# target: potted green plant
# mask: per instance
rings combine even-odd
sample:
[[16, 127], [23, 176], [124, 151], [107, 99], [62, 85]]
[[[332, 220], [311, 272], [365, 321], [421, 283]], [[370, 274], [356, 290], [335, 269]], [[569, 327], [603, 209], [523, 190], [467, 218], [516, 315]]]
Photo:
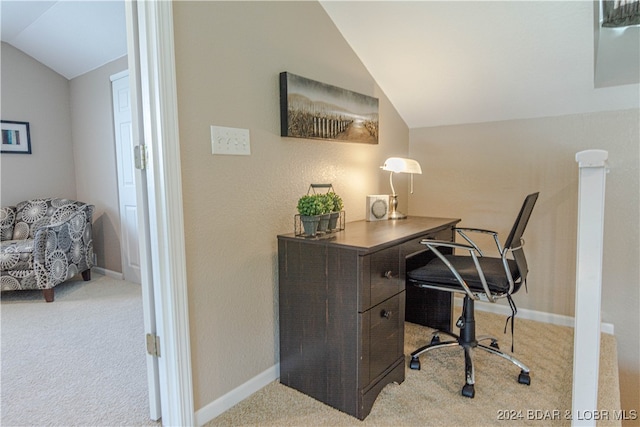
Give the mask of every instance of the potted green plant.
[[329, 227], [330, 215], [332, 211], [333, 205], [333, 201], [327, 193], [325, 194], [317, 194], [316, 196], [321, 204], [320, 223], [319, 221], [318, 231], [322, 232], [326, 232]]
[[337, 223], [341, 212], [343, 208], [343, 201], [341, 197], [334, 192], [328, 192], [327, 195], [331, 202], [331, 210], [330, 219], [328, 227], [331, 231], [337, 228]]
[[317, 194], [308, 194], [299, 198], [297, 208], [304, 230], [305, 235], [310, 236], [315, 236], [317, 232], [320, 219], [319, 215], [323, 212], [324, 206], [323, 202], [320, 199]]

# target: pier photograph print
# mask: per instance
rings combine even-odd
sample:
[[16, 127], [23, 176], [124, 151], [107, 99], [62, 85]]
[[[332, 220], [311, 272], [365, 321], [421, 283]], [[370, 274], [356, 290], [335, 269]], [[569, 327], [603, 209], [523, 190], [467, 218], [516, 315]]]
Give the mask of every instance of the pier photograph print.
[[318, 139], [375, 144], [378, 144], [378, 99], [334, 86], [312, 80], [287, 72], [281, 72], [280, 79], [281, 136]]

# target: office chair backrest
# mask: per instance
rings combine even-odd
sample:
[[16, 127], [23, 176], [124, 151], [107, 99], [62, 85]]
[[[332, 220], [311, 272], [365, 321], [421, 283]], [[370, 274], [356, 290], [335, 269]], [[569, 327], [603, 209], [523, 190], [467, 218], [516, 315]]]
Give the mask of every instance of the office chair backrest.
[[[539, 191], [528, 195], [525, 199], [517, 218], [505, 242], [505, 249], [511, 249], [521, 247], [521, 239], [530, 217], [533, 209], [538, 197]], [[523, 281], [525, 280], [528, 272], [528, 266], [523, 250], [514, 250], [513, 252], [514, 259], [517, 263], [520, 275]]]

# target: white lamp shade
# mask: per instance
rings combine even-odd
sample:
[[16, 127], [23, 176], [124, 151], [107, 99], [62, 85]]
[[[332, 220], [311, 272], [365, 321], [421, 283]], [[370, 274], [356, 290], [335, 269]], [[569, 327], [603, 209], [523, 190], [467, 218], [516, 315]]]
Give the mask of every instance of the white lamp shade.
[[401, 173], [422, 174], [421, 166], [416, 160], [405, 158], [396, 157], [392, 157], [387, 159], [382, 167], [383, 170], [387, 171], [391, 171], [397, 173]]

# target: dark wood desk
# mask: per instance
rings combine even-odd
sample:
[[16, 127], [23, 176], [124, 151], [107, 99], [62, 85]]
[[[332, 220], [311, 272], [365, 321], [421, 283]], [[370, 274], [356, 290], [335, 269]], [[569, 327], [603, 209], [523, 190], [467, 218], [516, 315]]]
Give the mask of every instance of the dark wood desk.
[[[278, 236], [279, 275], [280, 373], [280, 382], [360, 419], [364, 419], [370, 412], [376, 398], [385, 385], [391, 382], [403, 383], [405, 376], [404, 349], [405, 293], [405, 275], [408, 264], [422, 261], [431, 254], [420, 241], [425, 238], [453, 240], [453, 228], [459, 219], [410, 217], [403, 220], [369, 222], [359, 221], [347, 223], [344, 229], [325, 239], [305, 239], [291, 234]], [[451, 314], [451, 300], [448, 292], [447, 299], [439, 299], [432, 316], [421, 312], [418, 323], [449, 329]], [[421, 301], [416, 308], [421, 311], [425, 305]]]

